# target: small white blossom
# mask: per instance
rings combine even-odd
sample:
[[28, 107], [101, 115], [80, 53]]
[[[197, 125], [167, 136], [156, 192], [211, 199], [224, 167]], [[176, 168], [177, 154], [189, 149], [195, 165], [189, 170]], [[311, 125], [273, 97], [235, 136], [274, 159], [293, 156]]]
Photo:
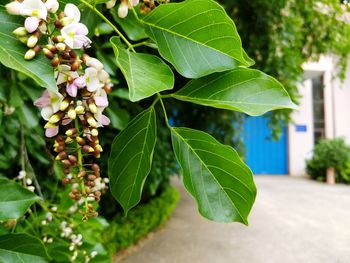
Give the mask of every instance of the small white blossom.
[[40, 0], [25, 0], [21, 3], [21, 7], [20, 14], [24, 16], [31, 16], [36, 17], [41, 19], [46, 20], [47, 14], [47, 10], [44, 3]]
[[109, 9], [113, 8], [115, 6], [116, 2], [116, 0], [109, 0], [106, 4], [106, 8]]
[[59, 4], [57, 0], [47, 0], [45, 3], [45, 5], [47, 9], [50, 13], [56, 13], [59, 7]]
[[21, 3], [17, 1], [12, 1], [14, 2], [11, 2], [5, 5], [6, 9], [9, 14], [16, 15], [20, 15], [21, 9]]
[[88, 31], [88, 29], [84, 24], [75, 22], [69, 24], [65, 26], [61, 29], [61, 33], [64, 38], [64, 41], [70, 48], [75, 49], [80, 49], [84, 47], [89, 47], [91, 43], [91, 40], [87, 37]]
[[38, 28], [39, 24], [39, 19], [37, 17], [31, 16], [33, 17], [27, 17], [25, 20], [25, 29], [26, 29], [28, 33], [32, 33]]
[[127, 4], [123, 2], [119, 5], [118, 10], [118, 16], [121, 18], [125, 18], [128, 14], [128, 4]]

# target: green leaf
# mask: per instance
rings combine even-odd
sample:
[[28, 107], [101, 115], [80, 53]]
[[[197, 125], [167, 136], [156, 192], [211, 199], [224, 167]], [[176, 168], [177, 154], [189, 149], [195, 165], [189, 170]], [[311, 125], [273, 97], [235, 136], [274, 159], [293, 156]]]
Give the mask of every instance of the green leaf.
[[129, 121], [130, 117], [129, 113], [125, 110], [121, 108], [114, 102], [112, 105], [111, 103], [107, 109], [106, 108], [107, 114], [108, 116], [111, 121], [112, 127], [116, 129], [120, 130], [124, 129], [127, 125]]
[[220, 143], [210, 135], [200, 131], [187, 128], [171, 128], [173, 148], [177, 159], [181, 165], [184, 185], [197, 202], [200, 214], [211, 220], [219, 222], [231, 222], [235, 221], [247, 224], [247, 218], [255, 199], [256, 193], [256, 188], [254, 184], [252, 173], [248, 167], [244, 164], [234, 149]]
[[0, 25], [1, 23], [0, 32], [0, 62], [5, 66], [10, 68], [21, 72], [34, 80], [41, 86], [47, 88], [52, 91], [57, 92], [57, 87], [56, 82], [54, 78], [54, 72], [49, 60], [44, 56], [40, 53], [37, 57], [30, 61], [26, 61], [24, 58], [24, 54], [25, 54], [28, 48], [22, 43], [17, 39], [16, 39], [12, 33], [13, 30], [23, 25], [23, 19], [19, 17], [10, 15], [5, 11], [4, 7], [0, 5]]
[[119, 18], [117, 8], [115, 8], [111, 10], [111, 13], [114, 19], [120, 26], [126, 34], [130, 40], [134, 41], [138, 41], [142, 39], [148, 38], [147, 34], [145, 33], [145, 29], [144, 25], [140, 22], [133, 12], [129, 11], [127, 17], [123, 18]]
[[177, 99], [207, 106], [243, 112], [254, 116], [263, 114], [268, 111], [277, 109], [286, 108], [296, 109], [296, 105], [291, 100], [288, 93], [278, 81], [260, 71], [246, 68], [238, 68], [234, 70], [222, 73], [217, 73], [198, 79], [190, 81], [187, 85], [171, 96]]
[[22, 216], [32, 204], [41, 199], [30, 191], [22, 187], [16, 182], [5, 179], [0, 179], [0, 221], [12, 219], [16, 219]]
[[38, 239], [29, 235], [22, 233], [18, 234], [8, 234], [0, 236], [0, 262], [23, 263], [23, 262], [30, 263], [39, 263], [48, 262], [50, 258], [47, 253], [46, 249], [43, 243]]
[[245, 52], [243, 50], [241, 40], [234, 24], [225, 11], [219, 4], [211, 0], [188, 0], [181, 3], [176, 3], [161, 5], [143, 19], [146, 26], [146, 32], [150, 38], [154, 40], [158, 46], [161, 56], [174, 65], [177, 71], [182, 75], [188, 78], [198, 78], [216, 72], [224, 71], [235, 68], [240, 65], [251, 66], [251, 59], [247, 61]]
[[151, 96], [161, 91], [173, 89], [174, 84], [174, 77], [173, 73], [167, 64], [166, 64], [158, 57], [153, 55], [136, 53], [131, 52], [123, 48], [118, 37], [112, 37], [110, 41], [113, 47], [117, 62], [128, 84], [130, 100], [134, 102]]
[[110, 181], [110, 189], [112, 194], [121, 205], [126, 213], [140, 201], [142, 191], [146, 178], [150, 171], [156, 139], [156, 122], [155, 111], [153, 107], [151, 107], [135, 117], [121, 133], [117, 135], [113, 142], [108, 164], [108, 170]]

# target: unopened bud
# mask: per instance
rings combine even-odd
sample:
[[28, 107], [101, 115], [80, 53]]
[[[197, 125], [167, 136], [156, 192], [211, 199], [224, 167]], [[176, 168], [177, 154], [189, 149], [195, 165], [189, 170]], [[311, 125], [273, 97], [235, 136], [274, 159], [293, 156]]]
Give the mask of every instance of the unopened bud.
[[13, 1], [5, 5], [6, 9], [6, 10], [9, 14], [16, 15], [20, 15], [21, 11], [20, 13], [22, 7], [20, 2], [16, 1]]
[[77, 114], [76, 113], [75, 109], [73, 108], [71, 108], [69, 109], [67, 114], [70, 119], [75, 119]]
[[103, 152], [103, 149], [101, 145], [99, 144], [98, 144], [94, 147], [95, 149], [96, 150], [100, 152]]
[[59, 29], [61, 29], [63, 26], [60, 20], [56, 20], [54, 23], [55, 27]]
[[78, 161], [77, 160], [76, 156], [72, 155], [68, 155], [68, 158], [71, 163], [74, 164]]
[[78, 105], [75, 109], [76, 113], [79, 114], [83, 114], [85, 112], [85, 108], [81, 105]]
[[98, 135], [98, 130], [95, 128], [93, 128], [93, 130], [92, 128], [90, 132], [92, 136], [97, 137]]
[[66, 159], [67, 160], [62, 160], [62, 162], [65, 168], [69, 168], [71, 165], [70, 161]]
[[82, 148], [85, 153], [91, 153], [95, 151], [93, 147], [92, 149], [92, 147], [88, 145], [84, 145]]
[[91, 113], [96, 114], [97, 112], [97, 108], [96, 104], [92, 102], [93, 103], [89, 103], [89, 105], [88, 105], [91, 112]]
[[93, 181], [97, 178], [96, 177], [95, 175], [89, 175], [88, 178], [88, 180]]
[[60, 63], [60, 61], [58, 57], [54, 57], [51, 61], [51, 65], [54, 67], [57, 67]]
[[65, 111], [68, 107], [70, 103], [69, 103], [68, 99], [66, 99], [62, 101], [60, 105], [60, 111]]
[[70, 143], [74, 140], [70, 137], [67, 137], [65, 141], [66, 143]]
[[35, 36], [33, 35], [29, 37], [27, 41], [27, 45], [29, 48], [33, 48], [37, 43], [38, 42], [38, 38]]
[[27, 36], [22, 36], [24, 37], [18, 37], [18, 38], [20, 41], [21, 42], [24, 44], [27, 44], [28, 38]]
[[94, 163], [91, 167], [92, 170], [96, 172], [96, 171], [99, 172], [100, 170], [100, 168], [98, 164]]
[[64, 41], [64, 37], [60, 35], [56, 36], [51, 39], [56, 43], [59, 43]]
[[77, 136], [76, 139], [77, 143], [82, 146], [85, 145], [85, 140], [79, 136]]
[[59, 114], [55, 114], [53, 115], [49, 118], [49, 122], [55, 124], [53, 123], [58, 123], [56, 122], [60, 121], [61, 117]]
[[51, 51], [51, 52], [55, 54], [56, 53], [59, 51], [57, 50], [56, 46], [49, 44], [47, 44], [46, 47], [47, 49]]
[[39, 53], [41, 49], [40, 45], [36, 45], [33, 49], [36, 53], [37, 55]]
[[118, 16], [121, 18], [125, 18], [128, 14], [128, 4], [123, 2], [122, 2], [119, 7], [118, 10]]
[[65, 132], [66, 136], [70, 136], [69, 137], [75, 134], [76, 134], [77, 130], [76, 128], [73, 128], [69, 129]]
[[27, 31], [25, 28], [26, 27], [19, 27], [13, 31], [13, 34], [18, 37], [26, 36], [28, 32]]
[[66, 152], [63, 151], [61, 152], [56, 156], [55, 160], [59, 161], [60, 160], [66, 159], [67, 157], [67, 156]]
[[56, 43], [56, 48], [60, 51], [64, 51], [66, 49], [66, 45], [63, 43], [58, 43], [57, 45]]
[[73, 71], [74, 71], [78, 70], [81, 64], [79, 61], [76, 61], [72, 64], [71, 69]]
[[32, 49], [30, 49], [25, 53], [24, 58], [26, 60], [30, 60], [34, 58], [36, 54], [36, 52]]
[[48, 122], [47, 122], [44, 127], [45, 129], [52, 128], [56, 127], [56, 125], [52, 123]]
[[91, 127], [97, 127], [97, 123], [95, 119], [91, 116], [90, 116], [86, 119], [88, 123]]
[[27, 17], [25, 20], [25, 29], [26, 29], [28, 33], [32, 33], [38, 28], [39, 24], [39, 19], [36, 17]]
[[77, 176], [79, 178], [85, 177], [87, 174], [85, 170], [83, 170], [79, 172]]

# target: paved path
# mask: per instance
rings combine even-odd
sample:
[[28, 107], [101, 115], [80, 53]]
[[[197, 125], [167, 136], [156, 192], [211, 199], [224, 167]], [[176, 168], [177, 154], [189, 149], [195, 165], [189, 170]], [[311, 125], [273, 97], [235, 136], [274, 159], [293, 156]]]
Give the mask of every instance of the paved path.
[[248, 263], [350, 263], [350, 186], [341, 185], [331, 186], [309, 180], [286, 177], [274, 177], [256, 177], [258, 192], [257, 200], [250, 217], [250, 226], [246, 227], [240, 224], [220, 224], [207, 221], [199, 216], [194, 202], [180, 186], [181, 198], [179, 206], [176, 210], [166, 228], [149, 241], [138, 251], [122, 262], [125, 263]]

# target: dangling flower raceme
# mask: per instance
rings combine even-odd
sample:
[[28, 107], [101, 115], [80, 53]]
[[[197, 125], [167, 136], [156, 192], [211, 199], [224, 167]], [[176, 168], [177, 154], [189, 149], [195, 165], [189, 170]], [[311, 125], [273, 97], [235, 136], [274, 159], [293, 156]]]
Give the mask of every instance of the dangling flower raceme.
[[[40, 0], [25, 0], [21, 2], [14, 1], [5, 6], [8, 12], [15, 15], [22, 15], [26, 17], [24, 27], [17, 28], [13, 33], [17, 38], [26, 44], [29, 49], [25, 55], [25, 59], [33, 59], [41, 49], [54, 68], [56, 83], [58, 87], [58, 92], [44, 91], [41, 97], [34, 102], [35, 106], [41, 108], [41, 114], [46, 123], [44, 127], [46, 137], [54, 139], [53, 149], [56, 154], [55, 160], [62, 162], [63, 171], [66, 176], [63, 181], [64, 184], [72, 183], [72, 189], [69, 195], [76, 203], [77, 210], [84, 214], [84, 219], [97, 214], [91, 202], [100, 200], [101, 192], [107, 188], [107, 181], [103, 181], [100, 177], [100, 169], [94, 159], [99, 158], [103, 150], [98, 139], [98, 128], [108, 125], [110, 121], [103, 113], [108, 104], [107, 92], [111, 90], [112, 85], [109, 75], [104, 69], [103, 64], [97, 59], [84, 54], [84, 49], [90, 46], [91, 41], [88, 37], [88, 28], [80, 22], [80, 11], [74, 4], [66, 4], [63, 14], [57, 15], [59, 5], [57, 0], [48, 0], [44, 2]], [[43, 36], [47, 37], [47, 45], [39, 45], [39, 39]], [[54, 34], [48, 34], [47, 29], [53, 26], [57, 27]], [[74, 49], [82, 49], [82, 55], [77, 54]]]

